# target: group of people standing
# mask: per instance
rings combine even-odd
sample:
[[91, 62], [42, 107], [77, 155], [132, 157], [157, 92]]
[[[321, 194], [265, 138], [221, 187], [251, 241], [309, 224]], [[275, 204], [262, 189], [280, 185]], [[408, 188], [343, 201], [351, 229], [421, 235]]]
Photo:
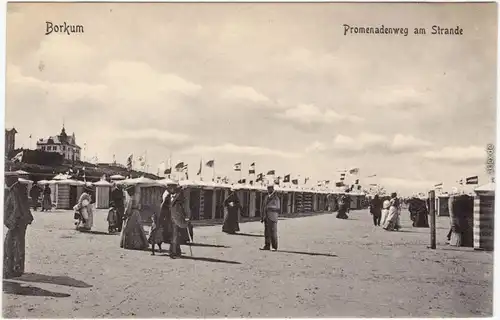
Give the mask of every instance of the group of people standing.
[[401, 202], [396, 193], [392, 193], [390, 198], [381, 199], [379, 195], [375, 195], [371, 202], [370, 207], [370, 212], [373, 217], [373, 222], [375, 226], [382, 226], [383, 229], [389, 231], [398, 231], [401, 227], [400, 222], [401, 206]]
[[[281, 201], [275, 189], [273, 184], [269, 184], [267, 188], [268, 193], [266, 194], [262, 203], [261, 214], [261, 221], [264, 225], [264, 234], [265, 242], [261, 250], [271, 250], [271, 248], [276, 251], [278, 248], [278, 237], [277, 228], [278, 216], [281, 211]], [[236, 189], [232, 187], [228, 196], [223, 203], [225, 213], [222, 231], [228, 234], [235, 234], [240, 231], [239, 224], [239, 219], [242, 206], [236, 193]]]
[[[41, 205], [41, 211], [49, 211], [52, 209], [51, 190], [50, 186], [47, 184], [42, 188], [36, 183], [35, 182], [30, 191], [30, 197], [32, 200], [32, 204], [34, 211], [37, 211], [38, 206]], [[40, 195], [41, 197], [41, 204], [40, 201]]]

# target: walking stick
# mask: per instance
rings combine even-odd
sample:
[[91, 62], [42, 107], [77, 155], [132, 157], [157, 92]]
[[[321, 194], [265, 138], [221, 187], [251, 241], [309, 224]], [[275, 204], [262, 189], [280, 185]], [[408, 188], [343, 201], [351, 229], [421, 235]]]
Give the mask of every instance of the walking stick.
[[189, 223], [186, 228], [188, 235], [189, 239], [190, 243], [189, 241], [189, 246], [191, 257], [193, 257], [192, 248], [192, 241], [193, 243], [192, 237], [190, 233], [189, 227]]

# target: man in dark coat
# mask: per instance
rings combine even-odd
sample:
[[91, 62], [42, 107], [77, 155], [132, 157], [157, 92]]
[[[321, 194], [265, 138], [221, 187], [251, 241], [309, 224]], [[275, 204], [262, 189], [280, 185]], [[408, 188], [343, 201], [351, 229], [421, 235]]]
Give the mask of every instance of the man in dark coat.
[[39, 203], [39, 199], [41, 192], [42, 191], [38, 185], [39, 184], [34, 183], [30, 191], [30, 196], [32, 200], [32, 203], [34, 211], [38, 211], [37, 210]]
[[375, 195], [371, 202], [370, 207], [370, 213], [371, 213], [373, 217], [373, 221], [375, 226], [380, 226], [382, 211], [382, 202], [379, 198], [378, 194], [376, 195]]
[[29, 201], [26, 193], [22, 190], [23, 188], [19, 182], [17, 173], [13, 172], [5, 172], [5, 179], [4, 208], [4, 224], [8, 229], [7, 233], [4, 240], [4, 249], [3, 272], [4, 279], [21, 276], [24, 272], [25, 268], [25, 241], [27, 226], [32, 223], [33, 217], [29, 208]]
[[178, 186], [172, 186], [171, 191], [166, 197], [162, 205], [162, 214], [166, 216], [170, 215], [171, 236], [170, 243], [170, 257], [174, 259], [182, 255], [180, 245], [182, 241], [182, 234], [181, 230], [189, 227], [188, 223], [190, 214], [187, 208], [188, 208], [185, 202], [185, 198], [181, 188]]
[[117, 220], [117, 232], [121, 232], [123, 224], [124, 216], [124, 197], [123, 190], [116, 184], [114, 184], [113, 189], [111, 193], [111, 199], [116, 210]]
[[234, 234], [239, 231], [240, 231], [238, 219], [239, 217], [239, 213], [242, 208], [238, 197], [234, 188], [231, 188], [230, 195], [224, 200], [224, 206], [226, 213], [223, 224], [222, 231], [229, 234]]

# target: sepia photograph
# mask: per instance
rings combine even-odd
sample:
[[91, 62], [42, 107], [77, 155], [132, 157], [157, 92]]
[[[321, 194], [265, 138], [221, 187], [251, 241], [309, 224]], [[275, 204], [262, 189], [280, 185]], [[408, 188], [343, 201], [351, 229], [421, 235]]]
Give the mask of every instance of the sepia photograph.
[[493, 299], [498, 9], [497, 2], [470, 3], [282, 2], [191, 2], [7, 2], [5, 15], [5, 94], [4, 221], [2, 317], [7, 318], [409, 318], [493, 317]]

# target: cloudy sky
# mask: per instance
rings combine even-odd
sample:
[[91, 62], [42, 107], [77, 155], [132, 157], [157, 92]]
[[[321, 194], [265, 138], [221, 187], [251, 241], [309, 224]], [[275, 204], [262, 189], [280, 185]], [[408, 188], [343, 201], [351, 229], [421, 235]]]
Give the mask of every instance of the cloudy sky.
[[[38, 138], [59, 134], [64, 119], [67, 133], [75, 132], [78, 145], [87, 144], [86, 158], [97, 155], [100, 162], [112, 161], [114, 155], [122, 164], [132, 152], [136, 157], [146, 151], [151, 172], [172, 153], [173, 161], [189, 162], [191, 176], [195, 175], [200, 162], [215, 159], [217, 173], [235, 177], [232, 164], [242, 161], [244, 170], [255, 160], [258, 172], [276, 169], [279, 175], [290, 173], [313, 179], [338, 179], [337, 169], [360, 167], [361, 183], [383, 183], [389, 191], [426, 190], [435, 183], [442, 182], [450, 186], [461, 177], [478, 174], [484, 178], [485, 146], [495, 139], [497, 29], [496, 4], [186, 4], [35, 4], [9, 4], [7, 14], [6, 126], [18, 129], [17, 146], [30, 147], [29, 135]], [[380, 26], [430, 29], [432, 25], [463, 28], [463, 36], [417, 36], [343, 35], [343, 24], [354, 26]], [[46, 34], [46, 21], [84, 25], [84, 34]], [[377, 174], [371, 181], [362, 177]]]

